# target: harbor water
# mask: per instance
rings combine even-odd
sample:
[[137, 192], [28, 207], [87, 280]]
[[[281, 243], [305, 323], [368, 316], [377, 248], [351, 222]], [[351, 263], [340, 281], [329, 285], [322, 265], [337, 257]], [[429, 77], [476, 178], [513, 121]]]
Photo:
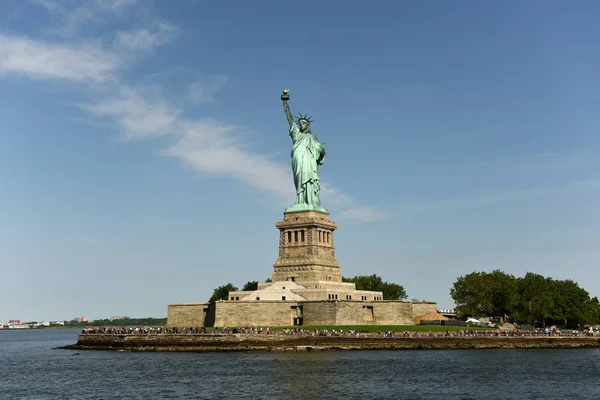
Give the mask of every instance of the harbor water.
[[565, 398], [600, 399], [600, 349], [533, 349], [352, 351], [257, 353], [147, 353], [57, 350], [53, 348], [75, 343], [79, 329], [43, 329], [39, 330], [0, 330], [0, 399], [109, 399], [113, 398], [144, 399], [245, 398], [262, 399], [295, 398], [353, 399], [366, 398], [425, 399], [560, 399]]

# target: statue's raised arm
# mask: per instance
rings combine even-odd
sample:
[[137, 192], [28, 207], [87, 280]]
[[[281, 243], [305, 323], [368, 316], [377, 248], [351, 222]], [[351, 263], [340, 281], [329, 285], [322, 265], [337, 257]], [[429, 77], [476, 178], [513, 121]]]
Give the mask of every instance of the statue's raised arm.
[[282, 96], [281, 94], [281, 99], [283, 102], [284, 111], [286, 114], [287, 119], [290, 127], [294, 124], [294, 122], [292, 114], [289, 106], [288, 101], [290, 98], [289, 93], [289, 89], [285, 89], [284, 88]]

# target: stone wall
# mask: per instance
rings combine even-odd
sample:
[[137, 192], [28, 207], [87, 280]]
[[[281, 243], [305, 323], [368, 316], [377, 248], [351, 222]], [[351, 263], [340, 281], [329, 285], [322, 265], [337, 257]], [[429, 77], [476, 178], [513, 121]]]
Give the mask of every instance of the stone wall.
[[293, 326], [293, 320], [298, 314], [298, 304], [293, 301], [264, 301], [245, 302], [236, 302], [220, 301], [215, 303], [216, 310], [214, 326], [221, 327], [227, 326], [231, 327], [246, 326], [250, 327], [289, 326]]
[[194, 303], [192, 304], [178, 304], [168, 305], [167, 327], [198, 327], [207, 325], [207, 314], [209, 313], [210, 303]]
[[593, 337], [522, 337], [518, 336], [466, 337], [409, 337], [397, 336], [388, 338], [377, 335], [363, 336], [321, 336], [285, 335], [277, 334], [271, 335], [261, 334], [245, 335], [241, 334], [227, 335], [210, 334], [178, 335], [133, 335], [81, 334], [78, 338], [77, 344], [64, 347], [69, 349], [86, 350], [90, 349], [109, 350], [156, 351], [189, 351], [193, 352], [208, 351], [286, 351], [340, 349], [435, 349], [480, 348], [484, 349], [495, 348], [600, 348], [600, 339]]
[[[318, 302], [302, 302], [304, 318], [303, 324], [308, 326], [315, 325], [337, 325], [341, 326], [362, 325], [410, 325], [414, 324], [414, 320], [412, 306], [412, 302], [401, 301], [362, 302], [352, 301], [320, 301]], [[431, 303], [435, 310], [435, 303]]]
[[414, 325], [416, 317], [436, 311], [436, 304], [431, 302], [385, 301], [366, 302], [341, 300], [337, 301], [260, 301], [220, 301], [212, 304], [206, 303], [169, 305], [167, 327], [176, 327], [216, 326], [245, 327], [293, 326], [296, 318], [302, 318], [302, 325], [306, 326], [359, 325]]
[[411, 324], [415, 323], [415, 319], [420, 316], [422, 316], [433, 312], [437, 312], [437, 304], [433, 302], [413, 302], [412, 305], [412, 320]]
[[373, 303], [358, 302], [346, 301], [337, 302], [337, 306], [336, 325], [369, 325], [373, 324], [373, 320], [369, 316], [371, 312], [369, 308]]
[[373, 302], [373, 312], [376, 325], [411, 325], [414, 323], [412, 313], [412, 303], [408, 301], [393, 301]]
[[311, 301], [311, 302], [302, 302], [303, 310], [303, 325], [311, 326], [328, 325], [334, 325], [336, 320], [337, 306], [337, 302], [333, 301]]

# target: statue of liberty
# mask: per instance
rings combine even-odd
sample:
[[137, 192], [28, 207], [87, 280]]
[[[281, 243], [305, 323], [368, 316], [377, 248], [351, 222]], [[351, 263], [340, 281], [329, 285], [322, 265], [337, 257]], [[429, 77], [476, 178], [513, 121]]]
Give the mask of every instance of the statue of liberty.
[[312, 120], [308, 116], [299, 115], [295, 122], [288, 104], [289, 96], [289, 90], [285, 89], [281, 97], [285, 113], [289, 124], [289, 134], [293, 141], [293, 146], [291, 152], [293, 177], [296, 190], [296, 201], [295, 205], [286, 209], [286, 212], [293, 211], [313, 210], [327, 212], [325, 208], [321, 207], [320, 200], [320, 190], [319, 165], [323, 164], [326, 156], [325, 149], [325, 143], [319, 141], [315, 135], [311, 132], [311, 124]]

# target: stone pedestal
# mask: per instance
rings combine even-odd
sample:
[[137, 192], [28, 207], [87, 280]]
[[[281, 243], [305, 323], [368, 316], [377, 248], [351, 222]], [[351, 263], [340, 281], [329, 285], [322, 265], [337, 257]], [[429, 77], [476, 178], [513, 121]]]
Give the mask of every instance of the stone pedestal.
[[320, 281], [341, 282], [340, 266], [335, 256], [333, 231], [337, 228], [337, 224], [329, 220], [329, 213], [318, 211], [311, 210], [307, 211], [284, 212], [284, 220], [276, 223], [276, 227], [280, 230], [279, 256], [274, 265], [274, 272], [272, 278], [273, 282], [289, 280], [300, 283]]

